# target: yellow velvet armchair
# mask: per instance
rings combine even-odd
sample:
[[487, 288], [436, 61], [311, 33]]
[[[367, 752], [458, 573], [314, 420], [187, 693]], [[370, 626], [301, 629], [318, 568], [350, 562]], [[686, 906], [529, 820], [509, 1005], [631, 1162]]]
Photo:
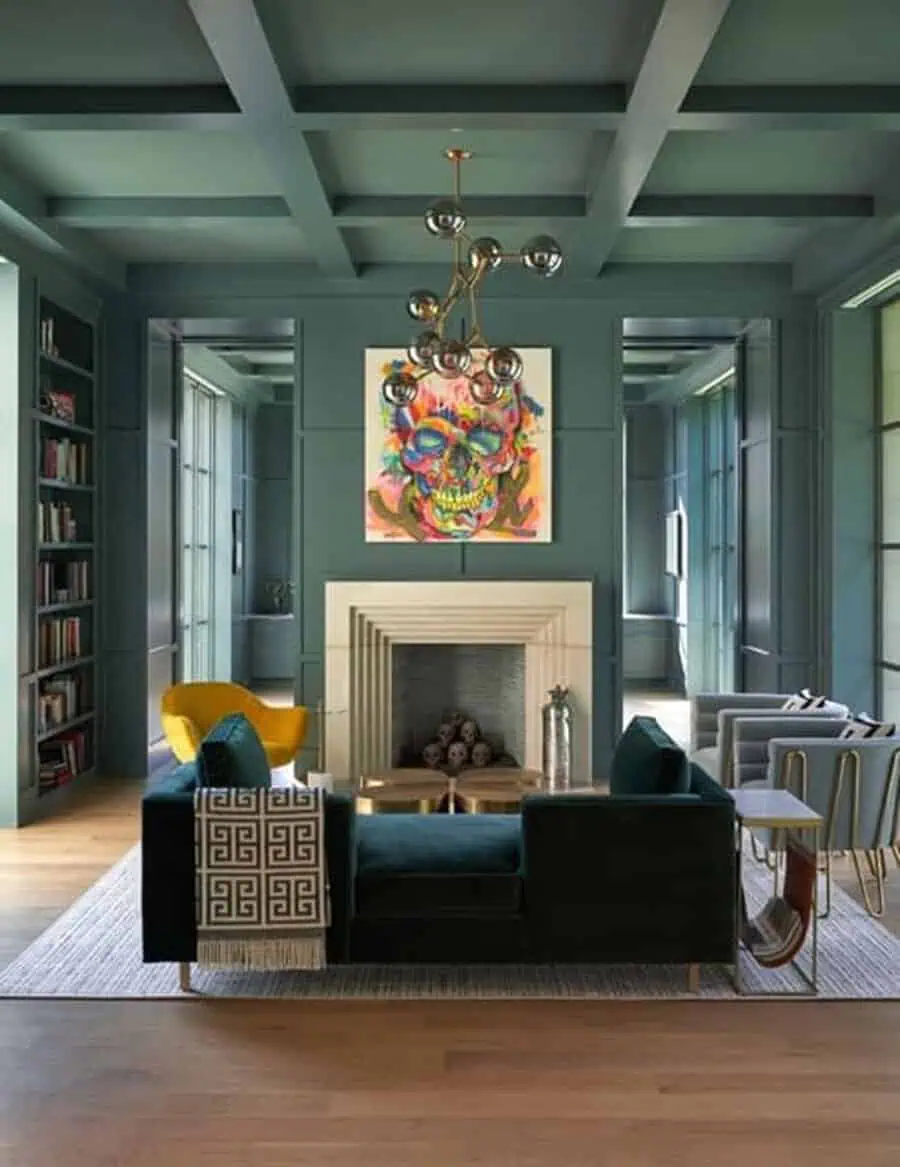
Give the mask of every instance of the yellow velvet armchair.
[[291, 763], [303, 745], [308, 725], [308, 710], [304, 707], [278, 707], [267, 704], [241, 685], [229, 682], [183, 682], [170, 687], [163, 695], [161, 703], [161, 724], [167, 740], [179, 763], [189, 762], [195, 759], [201, 741], [217, 722], [229, 714], [243, 713], [252, 724], [260, 738], [272, 769]]

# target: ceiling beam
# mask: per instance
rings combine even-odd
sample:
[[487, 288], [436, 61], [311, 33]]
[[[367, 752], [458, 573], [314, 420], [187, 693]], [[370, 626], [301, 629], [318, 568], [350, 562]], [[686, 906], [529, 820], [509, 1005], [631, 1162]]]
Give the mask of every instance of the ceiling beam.
[[[687, 227], [739, 220], [759, 220], [808, 225], [817, 221], [865, 220], [874, 214], [874, 200], [864, 195], [640, 195], [635, 201], [625, 227]], [[66, 196], [47, 199], [47, 213], [57, 224], [88, 229], [167, 226], [177, 222], [288, 219], [292, 213], [284, 198], [277, 196]], [[578, 221], [586, 218], [587, 202], [582, 196], [474, 196], [465, 198], [465, 209], [471, 221], [481, 223], [522, 220]], [[427, 200], [420, 196], [341, 195], [334, 198], [330, 211], [341, 227], [364, 227], [398, 223], [420, 223]]]
[[673, 124], [675, 130], [724, 132], [737, 131], [789, 131], [800, 132], [845, 130], [896, 131], [900, 128], [900, 86], [892, 85], [841, 86], [837, 85], [747, 85], [729, 86], [712, 85], [690, 87]]
[[612, 252], [619, 234], [647, 178], [675, 118], [725, 14], [731, 0], [665, 0], [631, 92], [626, 115], [589, 195], [588, 216], [571, 251], [571, 261], [586, 273], [599, 274]]
[[639, 195], [635, 199], [625, 224], [628, 228], [642, 228], [711, 225], [717, 222], [731, 222], [743, 220], [762, 220], [770, 223], [807, 224], [822, 220], [865, 220], [875, 214], [874, 199], [864, 195], [783, 194], [773, 195], [740, 195]]
[[242, 115], [228, 87], [224, 85], [101, 85], [0, 85], [0, 131], [186, 130], [237, 130], [242, 125]]
[[[295, 129], [308, 131], [431, 129], [505, 130], [575, 129], [616, 131], [623, 122], [628, 104], [625, 85], [575, 85], [361, 85], [296, 87], [290, 94]], [[0, 85], [0, 131], [146, 131], [239, 130], [246, 123], [230, 89], [226, 85]], [[672, 131], [900, 131], [900, 86], [774, 86], [691, 86], [671, 122]]]
[[245, 119], [245, 128], [251, 132], [266, 161], [318, 267], [330, 277], [354, 278], [357, 274], [349, 249], [332, 215], [329, 201], [305, 134], [295, 126], [293, 106], [252, 0], [187, 0], [191, 11]]
[[116, 289], [123, 289], [126, 285], [126, 266], [77, 232], [51, 218], [46, 197], [28, 182], [6, 170], [0, 170], [0, 224], [41, 250], [71, 262], [83, 272]]

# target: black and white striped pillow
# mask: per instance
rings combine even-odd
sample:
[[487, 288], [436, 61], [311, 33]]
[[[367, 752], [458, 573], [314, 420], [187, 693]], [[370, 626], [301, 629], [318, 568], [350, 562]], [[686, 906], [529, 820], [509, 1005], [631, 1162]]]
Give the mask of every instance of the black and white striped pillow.
[[810, 689], [804, 688], [794, 694], [786, 700], [782, 707], [783, 711], [796, 711], [817, 710], [823, 708], [827, 702], [827, 698], [813, 694]]
[[894, 736], [897, 726], [892, 723], [880, 722], [863, 713], [854, 715], [839, 735], [840, 740], [864, 739], [888, 737]]

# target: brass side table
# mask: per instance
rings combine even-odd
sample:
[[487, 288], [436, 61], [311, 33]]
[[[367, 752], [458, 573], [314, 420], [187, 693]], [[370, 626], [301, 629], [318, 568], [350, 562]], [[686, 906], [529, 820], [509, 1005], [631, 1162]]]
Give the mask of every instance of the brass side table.
[[[787, 790], [758, 788], [731, 788], [728, 792], [735, 804], [737, 819], [737, 882], [735, 898], [734, 988], [740, 995], [765, 997], [780, 996], [816, 996], [818, 991], [818, 859], [820, 830], [823, 824], [823, 817]], [[811, 835], [814, 872], [808, 936], [803, 947], [789, 962], [805, 984], [805, 988], [797, 990], [756, 992], [745, 988], [741, 971], [741, 928], [742, 922], [741, 899], [744, 849], [743, 845], [744, 829], [753, 827], [796, 832]], [[811, 949], [809, 972], [804, 968], [798, 959], [805, 949]], [[774, 876], [776, 895], [779, 875], [779, 865], [776, 859]]]

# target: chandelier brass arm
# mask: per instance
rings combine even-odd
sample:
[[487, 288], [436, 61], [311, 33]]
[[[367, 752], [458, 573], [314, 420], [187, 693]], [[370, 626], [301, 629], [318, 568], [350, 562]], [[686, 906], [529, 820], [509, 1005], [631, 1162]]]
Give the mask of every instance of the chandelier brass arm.
[[[537, 235], [528, 240], [518, 252], [506, 252], [493, 236], [471, 236], [466, 230], [468, 220], [462, 206], [461, 165], [472, 157], [471, 151], [450, 147], [443, 153], [453, 166], [453, 197], [436, 200], [424, 211], [425, 228], [433, 237], [452, 242], [452, 262], [448, 290], [442, 298], [429, 289], [417, 289], [407, 297], [407, 310], [412, 319], [426, 326], [407, 346], [408, 368], [393, 368], [381, 386], [386, 403], [395, 406], [409, 405], [416, 397], [420, 379], [435, 373], [450, 380], [465, 378], [475, 402], [486, 405], [495, 402], [522, 376], [522, 359], [517, 351], [509, 346], [491, 347], [483, 332], [480, 317], [478, 295], [483, 279], [505, 261], [519, 261], [528, 272], [545, 277], [556, 275], [564, 260], [560, 244], [549, 235]], [[448, 321], [463, 298], [468, 303], [470, 326], [461, 340], [446, 336]]]

